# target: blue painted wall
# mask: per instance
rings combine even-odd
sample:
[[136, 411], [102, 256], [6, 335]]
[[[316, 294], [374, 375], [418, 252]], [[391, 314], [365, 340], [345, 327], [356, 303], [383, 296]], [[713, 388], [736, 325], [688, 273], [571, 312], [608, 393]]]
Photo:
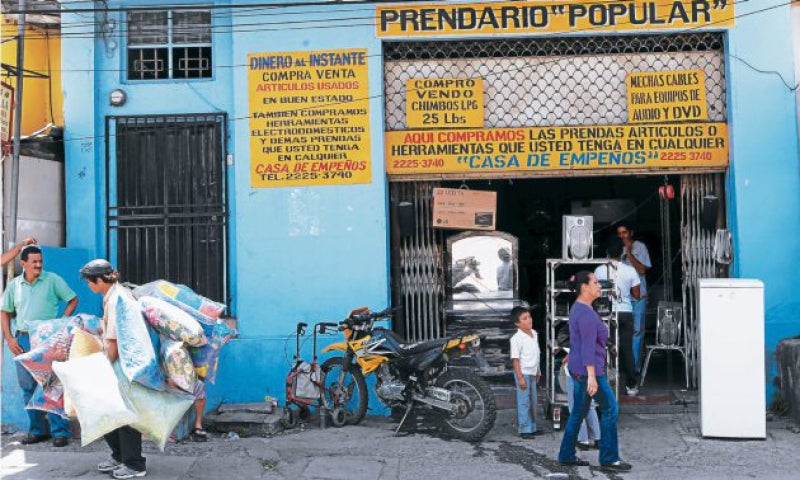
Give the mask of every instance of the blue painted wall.
[[[239, 320], [240, 338], [230, 342], [223, 350], [217, 384], [209, 387], [209, 408], [221, 401], [259, 400], [266, 394], [283, 398], [283, 381], [294, 349], [291, 340], [285, 352], [285, 339], [297, 322], [341, 320], [353, 307], [368, 305], [380, 309], [388, 303], [388, 221], [382, 135], [383, 116], [381, 48], [371, 26], [292, 30], [290, 35], [280, 33], [282, 22], [310, 18], [296, 13], [285, 18], [260, 10], [253, 15], [239, 11], [213, 10], [214, 77], [210, 80], [147, 82], [125, 81], [124, 41], [117, 37], [115, 46], [108, 41], [69, 36], [64, 40], [65, 109], [68, 139], [67, 146], [68, 224], [82, 226], [68, 230], [68, 243], [106, 255], [105, 237], [105, 116], [226, 112], [228, 116], [228, 150], [235, 163], [229, 169], [229, 268], [232, 312]], [[246, 59], [248, 53], [336, 48], [369, 48], [370, 102], [373, 182], [368, 185], [273, 189], [250, 189], [248, 97]], [[123, 107], [108, 106], [109, 93], [118, 87], [126, 91], [128, 101]], [[64, 13], [63, 23], [80, 22], [80, 15]], [[124, 2], [125, 6], [159, 4], [163, 1]], [[122, 13], [111, 12], [108, 18], [122, 24]], [[95, 73], [69, 71], [84, 69], [94, 64]], [[318, 20], [330, 19], [330, 15], [315, 14]]]
[[[105, 256], [105, 115], [124, 115], [227, 112], [230, 120], [228, 149], [235, 161], [229, 169], [230, 245], [229, 269], [233, 312], [239, 320], [241, 336], [223, 349], [217, 384], [209, 388], [209, 407], [221, 401], [257, 401], [267, 394], [283, 399], [283, 381], [293, 350], [293, 342], [284, 342], [297, 321], [339, 320], [354, 306], [383, 307], [389, 301], [387, 187], [384, 173], [381, 45], [368, 18], [372, 13], [363, 5], [332, 5], [328, 7], [294, 7], [279, 11], [258, 10], [251, 12], [214, 10], [214, 79], [188, 82], [129, 82], [124, 79], [124, 40], [116, 37], [116, 45], [84, 35], [65, 35], [62, 58], [67, 143], [66, 164], [68, 246]], [[760, 69], [779, 71], [790, 85], [794, 83], [789, 10], [782, 0], [765, 0], [758, 2], [736, 2], [737, 24], [727, 35], [728, 110], [731, 127], [731, 166], [728, 178], [728, 214], [736, 248], [735, 276], [761, 278], [766, 285], [768, 371], [774, 375], [772, 354], [779, 339], [800, 333], [800, 323], [794, 314], [800, 309], [800, 300], [791, 290], [795, 265], [800, 265], [800, 225], [797, 121], [794, 96], [774, 75], [758, 73], [734, 57], [740, 57]], [[249, 167], [248, 100], [246, 58], [249, 53], [366, 47], [369, 56], [372, 168], [374, 181], [367, 185], [269, 189], [250, 189]], [[65, 11], [61, 20], [74, 32], [91, 32], [88, 26], [74, 26], [86, 17]], [[129, 100], [124, 107], [108, 107], [108, 94], [118, 87], [126, 91]], [[155, 0], [123, 2], [127, 6], [161, 3]], [[777, 8], [747, 16], [751, 12], [773, 6]], [[297, 24], [298, 20], [321, 20], [325, 22]], [[112, 12], [110, 17], [120, 22], [120, 14]]]
[[[56, 273], [62, 277], [79, 298], [79, 303], [75, 313], [85, 313], [100, 315], [102, 308], [102, 299], [91, 292], [84, 282], [80, 281], [78, 274], [79, 269], [87, 262], [93, 258], [91, 252], [83, 250], [66, 248], [42, 247], [45, 270]], [[6, 345], [2, 349], [2, 397], [0, 419], [3, 425], [9, 425], [21, 429], [27, 428], [28, 422], [23, 403], [21, 390], [18, 385], [16, 373], [16, 365]], [[60, 312], [65, 307], [62, 303]]]
[[735, 244], [734, 277], [762, 279], [765, 285], [765, 345], [767, 357], [768, 400], [775, 391], [772, 381], [776, 374], [775, 348], [781, 339], [800, 334], [800, 300], [793, 288], [800, 260], [800, 171], [798, 160], [797, 116], [795, 95], [776, 74], [760, 73], [747, 66], [742, 60], [761, 70], [778, 72], [789, 85], [795, 85], [789, 6], [779, 0], [766, 0], [758, 2], [736, 2], [737, 25], [728, 35], [727, 56], [730, 130], [732, 142], [731, 166], [729, 176], [729, 221]]

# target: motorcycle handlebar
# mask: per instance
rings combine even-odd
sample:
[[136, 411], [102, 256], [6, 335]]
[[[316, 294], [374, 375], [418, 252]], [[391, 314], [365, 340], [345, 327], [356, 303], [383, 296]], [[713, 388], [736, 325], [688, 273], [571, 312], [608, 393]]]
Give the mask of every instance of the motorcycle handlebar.
[[360, 314], [356, 314], [351, 316], [342, 322], [340, 322], [341, 325], [356, 324], [361, 324], [383, 318], [389, 318], [393, 316], [394, 312], [400, 309], [402, 307], [398, 307], [392, 308], [391, 307], [386, 309], [379, 312], [368, 313]]

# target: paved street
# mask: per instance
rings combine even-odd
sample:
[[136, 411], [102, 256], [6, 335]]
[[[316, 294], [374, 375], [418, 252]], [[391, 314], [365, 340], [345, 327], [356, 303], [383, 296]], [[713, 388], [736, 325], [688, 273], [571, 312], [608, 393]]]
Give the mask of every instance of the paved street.
[[[666, 479], [703, 478], [735, 479], [740, 478], [796, 478], [800, 467], [800, 433], [785, 419], [769, 421], [767, 441], [725, 441], [700, 439], [697, 414], [629, 414], [621, 416], [620, 433], [623, 456], [634, 465], [634, 471], [624, 475], [606, 475], [598, 469], [596, 452], [579, 454], [593, 463], [592, 467], [562, 468], [554, 460], [562, 433], [550, 430], [533, 440], [520, 440], [515, 434], [512, 410], [503, 410], [496, 427], [482, 444], [476, 445], [442, 439], [425, 433], [414, 433], [395, 438], [391, 424], [387, 419], [370, 417], [361, 426], [322, 430], [311, 426], [268, 438], [247, 438], [227, 440], [217, 436], [205, 444], [189, 442], [169, 445], [165, 454], [158, 453], [151, 444], [147, 444], [148, 478], [162, 480], [185, 479], [241, 479], [410, 480], [456, 478], [464, 479], [583, 478]], [[64, 449], [55, 451], [46, 444], [23, 449], [16, 434], [3, 437], [2, 476], [7, 479], [105, 478], [93, 469], [108, 453], [102, 441], [81, 449], [76, 441]]]

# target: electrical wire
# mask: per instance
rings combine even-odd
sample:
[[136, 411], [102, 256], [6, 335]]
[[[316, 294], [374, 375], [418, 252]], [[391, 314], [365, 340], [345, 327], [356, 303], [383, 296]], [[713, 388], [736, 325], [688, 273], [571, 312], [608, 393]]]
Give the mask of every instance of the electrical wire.
[[730, 57], [737, 60], [749, 68], [759, 73], [767, 75], [773, 75], [777, 76], [786, 88], [791, 92], [793, 92], [800, 88], [800, 83], [793, 86], [788, 83], [785, 79], [781, 73], [775, 70], [763, 70], [756, 67], [751, 64], [747, 61], [740, 57], [736, 55], [731, 53]]
[[[259, 31], [282, 31], [305, 30], [320, 28], [334, 28], [364, 26], [371, 26], [375, 24], [375, 13], [368, 16], [360, 17], [345, 17], [332, 19], [333, 21], [344, 20], [364, 20], [369, 22], [363, 23], [352, 23], [344, 25], [334, 25], [330, 27], [323, 27], [332, 20], [328, 18], [318, 19], [308, 19], [290, 22], [258, 22], [247, 24], [211, 25], [212, 34], [243, 33]], [[317, 4], [330, 7], [323, 11], [313, 11], [319, 13], [335, 14], [340, 12], [357, 11], [361, 10], [375, 12], [374, 8], [364, 9], [343, 9], [333, 8], [333, 4]], [[240, 26], [251, 27], [262, 25], [283, 25], [288, 24], [312, 24], [308, 26], [304, 26], [285, 28], [256, 29], [248, 28], [239, 28]], [[62, 38], [94, 38], [94, 32], [73, 32], [71, 33], [61, 33]], [[265, 13], [260, 15], [305, 15], [311, 12], [299, 11], [301, 12], [291, 12]], [[594, 2], [587, 1], [584, 5], [591, 5], [607, 3], [615, 3], [616, 0], [599, 0]], [[610, 26], [600, 25], [582, 29], [586, 31], [599, 30], [607, 30]], [[123, 39], [127, 32], [123, 29], [109, 38]], [[123, 11], [159, 11], [152, 8], [141, 8], [133, 9], [127, 8]], [[718, 23], [725, 23], [731, 19], [724, 19], [720, 21], [703, 24], [698, 28], [703, 28]], [[294, 6], [272, 5], [268, 7], [260, 7], [265, 9], [290, 8]], [[97, 26], [103, 25], [106, 21], [96, 21], [92, 23], [84, 23], [85, 27], [91, 25]], [[725, 3], [731, 5], [748, 2], [750, 0], [733, 0]], [[209, 10], [205, 7], [193, 6], [183, 10]], [[495, 2], [476, 2], [468, 5], [490, 5]], [[629, 21], [620, 21], [615, 25], [620, 26], [633, 24]], [[661, 7], [670, 7], [674, 2], [655, 5]], [[800, 1], [800, 0], [791, 0], [789, 4]], [[61, 25], [71, 25], [68, 21]], [[372, 2], [357, 2], [370, 4]], [[170, 10], [164, 6], [163, 10]], [[741, 17], [749, 15], [745, 13]], [[313, 24], [323, 24], [319, 26]], [[250, 17], [255, 15], [246, 15]]]
[[[222, 27], [236, 27], [229, 30], [216, 30], [219, 26], [211, 26], [212, 34], [243, 33], [296, 30], [344, 28], [358, 26], [369, 26], [374, 25], [374, 15], [366, 17], [347, 17], [332, 19], [311, 19], [285, 22], [260, 22], [245, 24], [228, 25]], [[241, 29], [237, 27], [250, 27], [262, 25], [304, 24], [305, 23], [321, 23], [325, 24], [306, 27], [278, 28], [250, 28]], [[112, 72], [120, 72], [128, 70], [121, 68], [119, 69], [64, 69], [60, 71], [81, 72], [97, 71]], [[580, 33], [607, 29], [607, 26], [597, 26], [573, 30], [568, 33]], [[705, 28], [712, 24], [728, 22], [729, 18], [723, 20], [685, 29], [676, 33], [693, 30], [697, 28]], [[331, 24], [330, 21], [346, 21], [348, 20], [371, 20], [367, 23]], [[216, 65], [214, 69], [227, 68], [246, 68], [249, 64], [236, 64], [232, 65]], [[126, 32], [110, 35], [104, 35], [104, 39], [123, 38]], [[304, 15], [308, 12], [297, 12], [295, 13], [269, 13], [263, 15]], [[85, 38], [94, 38], [96, 33], [90, 32], [88, 33], [79, 33]], [[731, 4], [746, 2], [750, 0], [735, 0]], [[608, 0], [608, 2], [595, 2], [586, 4], [605, 3], [611, 3], [615, 0]], [[328, 9], [325, 13], [338, 12], [339, 10]], [[382, 57], [380, 53], [367, 56], [369, 57]], [[72, 35], [62, 33], [60, 37], [64, 38]], [[630, 22], [619, 22], [618, 25], [630, 24]], [[671, 3], [659, 5], [668, 7]], [[490, 4], [494, 2], [479, 2], [479, 3]]]
[[[310, 110], [329, 107], [363, 101], [367, 101], [381, 98], [392, 93], [388, 92], [354, 99], [348, 102], [335, 102], [309, 107], [288, 109], [284, 112]], [[534, 65], [526, 65], [516, 68], [512, 68], [490, 73], [481, 77], [483, 78], [500, 75], [514, 71], [519, 71], [544, 65], [557, 62], [564, 61], [563, 57], [543, 62]], [[108, 138], [120, 135], [108, 133], [101, 135], [88, 135], [65, 138], [54, 140], [64, 142], [82, 141]], [[762, 13], [781, 7], [800, 2], [800, 0], [792, 0], [787, 3], [780, 4], [749, 12], [734, 16], [733, 19], [750, 16], [755, 14]], [[690, 27], [669, 33], [678, 34], [696, 30], [700, 28], [706, 28], [716, 23], [727, 22], [732, 19], [725, 19], [721, 21], [713, 22], [693, 27]], [[229, 118], [227, 122], [233, 122], [245, 120], [249, 120], [252, 116], [248, 115], [246, 116]], [[577, 33], [597, 29], [597, 27], [583, 29], [576, 29], [570, 33]], [[146, 128], [135, 132], [131, 132], [131, 134], [139, 134], [145, 132]], [[78, 71], [91, 72], [95, 70], [87, 69]], [[382, 54], [376, 54], [375, 56], [382, 56]], [[160, 128], [154, 127], [153, 131]], [[748, 0], [739, 0], [741, 2]]]

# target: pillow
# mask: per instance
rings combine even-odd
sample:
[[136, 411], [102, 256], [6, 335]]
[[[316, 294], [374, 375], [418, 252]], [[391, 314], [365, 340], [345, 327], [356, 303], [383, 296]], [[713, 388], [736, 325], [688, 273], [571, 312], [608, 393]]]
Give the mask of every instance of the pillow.
[[194, 401], [194, 397], [192, 396], [175, 393], [171, 391], [159, 392], [146, 388], [136, 383], [132, 383], [127, 380], [118, 362], [114, 366], [121, 389], [138, 413], [140, 418], [130, 425], [140, 432], [147, 438], [155, 442], [159, 449], [163, 452], [170, 435]]
[[214, 384], [221, 349], [228, 340], [238, 333], [234, 330], [230, 329], [224, 322], [218, 321], [213, 327], [209, 344], [199, 348], [189, 347], [189, 352], [198, 376], [202, 377]]
[[141, 286], [133, 290], [133, 294], [138, 300], [144, 296], [150, 296], [159, 298], [179, 308], [190, 315], [202, 324], [209, 326], [213, 326], [216, 320], [224, 310], [226, 306], [210, 300], [197, 294], [188, 287], [181, 285], [175, 285], [164, 280], [158, 280]]
[[162, 391], [164, 387], [164, 380], [148, 329], [142, 313], [141, 306], [126, 290], [109, 299], [106, 308], [109, 315], [116, 315], [117, 329], [117, 343], [120, 363], [128, 379], [139, 383], [149, 388]]
[[52, 370], [51, 365], [53, 361], [67, 361], [70, 339], [67, 327], [67, 318], [39, 322], [31, 330], [31, 350], [15, 357], [15, 361], [19, 363], [28, 370], [39, 385], [46, 388], [52, 380]]
[[85, 446], [112, 431], [137, 421], [139, 417], [122, 395], [117, 377], [106, 356], [100, 352], [65, 362], [53, 362], [53, 370], [63, 384], [65, 391], [73, 401], [81, 428], [81, 445]]
[[71, 343], [69, 353], [69, 359], [71, 360], [87, 356], [96, 353], [103, 352], [104, 348], [102, 340], [98, 337], [84, 330], [76, 330]]
[[[104, 349], [103, 342], [99, 338], [84, 330], [75, 330], [70, 348], [69, 355], [69, 360], [73, 360], [87, 356], [96, 353], [101, 353]], [[77, 418], [77, 412], [69, 396], [64, 394], [63, 411], [70, 417]]]
[[164, 366], [167, 373], [167, 378], [170, 383], [189, 393], [193, 392], [196, 380], [196, 375], [194, 366], [187, 350], [183, 346], [183, 342], [165, 339], [161, 343], [161, 355]]
[[69, 319], [67, 324], [71, 334], [78, 330], [83, 330], [94, 335], [98, 336], [102, 335], [103, 319], [94, 315], [82, 314], [77, 314]]
[[64, 393], [64, 389], [57, 377], [45, 390], [41, 385], [37, 385], [35, 390], [30, 400], [25, 408], [28, 410], [39, 410], [66, 418], [69, 416], [65, 410], [66, 395]]
[[57, 377], [52, 372], [52, 361], [67, 361], [75, 334], [82, 332], [81, 328], [98, 329], [100, 318], [87, 315], [77, 315], [73, 317], [66, 317], [39, 322], [31, 330], [31, 341], [32, 349], [14, 359], [29, 371], [41, 388], [37, 389], [26, 408], [44, 411], [62, 416], [67, 416], [66, 406], [63, 399], [63, 389]]
[[181, 341], [191, 346], [199, 347], [208, 343], [207, 339], [199, 322], [177, 307], [156, 297], [144, 296], [138, 299], [140, 303], [144, 308], [144, 315], [151, 326], [159, 333], [177, 341]]

